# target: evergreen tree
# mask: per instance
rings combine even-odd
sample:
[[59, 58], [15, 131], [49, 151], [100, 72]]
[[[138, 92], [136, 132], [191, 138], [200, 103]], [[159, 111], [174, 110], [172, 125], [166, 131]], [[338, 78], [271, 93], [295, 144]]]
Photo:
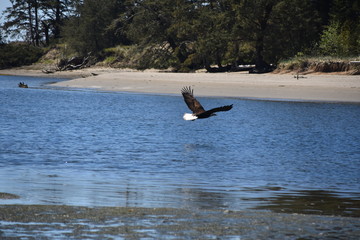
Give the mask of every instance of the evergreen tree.
[[59, 38], [61, 27], [64, 18], [68, 17], [74, 8], [75, 4], [80, 2], [80, 0], [11, 0], [12, 6], [8, 8], [4, 11], [5, 21], [2, 27], [9, 38], [18, 38], [23, 39], [37, 46], [41, 44], [49, 45], [50, 38]]
[[326, 55], [341, 56], [352, 56], [360, 54], [360, 9], [360, 0], [334, 0], [331, 8], [330, 17], [331, 20], [329, 25], [325, 27], [325, 29], [323, 32], [320, 43], [320, 49], [322, 53]]
[[122, 0], [110, 0], [106, 1], [90, 0], [84, 0], [83, 4], [79, 5], [77, 10], [79, 15], [71, 17], [67, 21], [63, 30], [66, 42], [78, 53], [82, 55], [86, 55], [91, 52], [95, 54], [106, 47], [112, 46], [117, 43], [116, 36], [112, 33], [107, 32], [107, 28], [119, 13], [119, 9], [122, 3]]
[[188, 71], [204, 67], [210, 71], [214, 70], [212, 66], [217, 65], [219, 70], [227, 70], [229, 66], [244, 63], [255, 63], [258, 69], [266, 69], [269, 63], [276, 63], [281, 59], [288, 58], [300, 53], [312, 54], [315, 45], [319, 43], [321, 53], [346, 56], [360, 54], [360, 0], [354, 0], [243, 0], [109, 0], [105, 1], [91, 0], [11, 0], [13, 7], [4, 10], [3, 38], [12, 37], [21, 37], [36, 46], [43, 44], [47, 45], [54, 39], [67, 43], [71, 50], [81, 55], [86, 55], [90, 52], [100, 54], [106, 48], [122, 44], [133, 44], [143, 56], [138, 62], [143, 68], [154, 67], [165, 68], [171, 66], [180, 71]]
[[5, 17], [5, 22], [3, 28], [8, 36], [11, 38], [16, 38], [25, 36], [25, 39], [30, 42], [34, 45], [39, 46], [40, 42], [39, 16], [39, 6], [37, 0], [11, 0], [12, 6], [8, 8], [4, 11]]
[[234, 24], [234, 14], [229, 1], [219, 0], [221, 1], [202, 1], [202, 3], [196, 7], [198, 11], [196, 22], [196, 30], [197, 37], [194, 39], [197, 59], [201, 59], [203, 66], [209, 71], [213, 71], [210, 64], [216, 64], [219, 69], [223, 69], [227, 64], [236, 62], [236, 58], [232, 54], [228, 54], [230, 45], [233, 45], [234, 41], [232, 37], [232, 32]]
[[0, 27], [0, 45], [3, 45], [4, 44], [3, 33], [2, 35], [2, 30]]
[[60, 38], [61, 34], [61, 28], [65, 19], [71, 16], [75, 10], [76, 6], [79, 5], [81, 0], [40, 0], [40, 8], [43, 14], [42, 22], [44, 34], [46, 35], [46, 42], [49, 42], [49, 36], [56, 39]]
[[274, 15], [272, 19], [272, 22], [274, 26], [271, 31], [269, 40], [266, 45], [267, 51], [266, 58], [273, 62], [276, 62], [281, 59], [292, 57], [299, 53], [312, 54], [312, 50], [315, 43], [318, 41], [320, 32], [322, 27], [322, 20], [318, 11], [312, 0], [294, 0], [289, 3], [289, 1], [281, 1], [274, 7]]

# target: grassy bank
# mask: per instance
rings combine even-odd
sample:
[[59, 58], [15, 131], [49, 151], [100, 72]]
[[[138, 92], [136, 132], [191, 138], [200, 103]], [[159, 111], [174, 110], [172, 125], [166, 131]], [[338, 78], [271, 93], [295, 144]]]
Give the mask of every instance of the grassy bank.
[[360, 57], [347, 58], [327, 57], [295, 57], [288, 60], [282, 61], [279, 63], [275, 73], [291, 72], [295, 72], [304, 74], [313, 73], [340, 73], [352, 75], [360, 75]]
[[[26, 69], [41, 70], [51, 70], [51, 72], [61, 69], [60, 62], [67, 62], [74, 58], [84, 59], [84, 56], [77, 56], [70, 52], [66, 45], [62, 44], [55, 45], [50, 48], [36, 48], [28, 45], [14, 44], [0, 46], [2, 50], [7, 50], [1, 53], [0, 69], [4, 69], [14, 67], [25, 67]], [[154, 68], [159, 69], [167, 69], [173, 59], [165, 54], [166, 50], [162, 48], [150, 48], [140, 51], [134, 44], [133, 46], [120, 46], [106, 49], [101, 53], [96, 56], [91, 56], [92, 60], [90, 65], [101, 67], [122, 68], [129, 68], [141, 70], [145, 70], [149, 66], [149, 61], [156, 64], [150, 65]], [[356, 57], [335, 57], [325, 56], [321, 57], [315, 56], [297, 56], [290, 59], [281, 61], [277, 65], [277, 67], [274, 73], [299, 73], [303, 74], [316, 73], [337, 73], [349, 75], [360, 75], [360, 56]], [[187, 70], [194, 71], [195, 69]]]

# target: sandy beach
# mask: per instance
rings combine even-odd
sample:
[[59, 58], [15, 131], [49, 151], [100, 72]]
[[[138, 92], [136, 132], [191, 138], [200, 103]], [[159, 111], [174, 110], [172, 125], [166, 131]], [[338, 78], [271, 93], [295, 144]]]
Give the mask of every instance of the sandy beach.
[[13, 75], [19, 75], [60, 78], [68, 78], [72, 80], [58, 82], [53, 84], [54, 86], [76, 88], [89, 88], [106, 91], [136, 92], [141, 93], [170, 94], [180, 94], [180, 91], [183, 86], [192, 86], [196, 96], [214, 96], [253, 99], [286, 100], [360, 103], [360, 75], [328, 74], [314, 74], [300, 75], [297, 79], [293, 73], [279, 74], [270, 73], [264, 74], [249, 74], [246, 72], [224, 73], [207, 73], [203, 72], [191, 73], [181, 73], [163, 72], [155, 70], [138, 71], [127, 69], [100, 68], [94, 67], [85, 69], [73, 71], [56, 72], [50, 74], [46, 74], [39, 70], [16, 69], [0, 70], [0, 74]]

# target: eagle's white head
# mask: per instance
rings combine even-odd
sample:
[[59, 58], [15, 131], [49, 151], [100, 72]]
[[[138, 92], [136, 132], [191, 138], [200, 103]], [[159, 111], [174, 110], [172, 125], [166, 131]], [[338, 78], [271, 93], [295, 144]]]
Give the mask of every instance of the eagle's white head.
[[197, 119], [198, 117], [193, 114], [189, 113], [185, 113], [183, 116], [184, 121], [185, 120], [189, 120], [190, 121], [191, 120], [192, 121]]

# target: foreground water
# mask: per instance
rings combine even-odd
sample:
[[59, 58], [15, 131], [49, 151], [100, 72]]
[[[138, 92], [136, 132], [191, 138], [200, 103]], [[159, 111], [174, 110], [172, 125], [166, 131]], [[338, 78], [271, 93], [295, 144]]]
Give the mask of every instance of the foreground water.
[[[234, 103], [234, 109], [209, 119], [190, 122], [182, 120], [183, 113], [188, 111], [181, 96], [150, 95], [53, 88], [45, 84], [55, 80], [42, 78], [0, 76], [0, 238], [33, 239], [228, 239], [358, 239], [360, 226], [360, 131], [359, 127], [360, 105], [289, 102], [251, 101], [237, 99], [199, 98], [206, 108]], [[16, 86], [21, 81], [26, 82], [31, 88], [21, 89]]]
[[[0, 192], [17, 195], [18, 199], [0, 199], [1, 204], [71, 205], [77, 206], [165, 207], [191, 209], [219, 209], [240, 210], [257, 208], [283, 212], [295, 212], [350, 216], [359, 216], [360, 184], [360, 105], [349, 104], [255, 101], [220, 98], [198, 98], [207, 108], [234, 103], [234, 109], [209, 119], [191, 122], [182, 120], [183, 112], [189, 112], [181, 96], [150, 95], [91, 91], [87, 90], [55, 89], [43, 84], [55, 80], [42, 78], [0, 76]], [[31, 88], [23, 89], [16, 87], [19, 81], [25, 81]]]

